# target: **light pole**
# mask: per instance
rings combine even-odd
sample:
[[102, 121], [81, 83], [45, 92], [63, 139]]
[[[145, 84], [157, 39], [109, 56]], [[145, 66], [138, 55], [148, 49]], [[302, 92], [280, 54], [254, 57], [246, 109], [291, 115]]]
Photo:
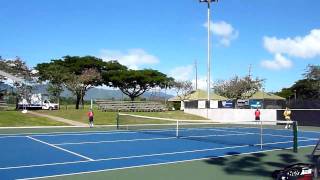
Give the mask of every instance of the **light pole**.
[[261, 109], [264, 109], [264, 96], [265, 88], [262, 88], [262, 102]]
[[207, 47], [208, 45], [207, 54], [207, 99], [209, 102], [209, 107], [210, 105], [210, 72], [211, 70], [210, 65], [211, 67], [210, 58], [210, 6], [212, 2], [218, 2], [218, 0], [199, 0], [200, 3], [204, 2], [207, 3], [207, 20], [208, 18], [207, 22], [208, 36], [207, 43], [208, 43]]
[[197, 64], [197, 60], [195, 60], [195, 79], [196, 77], [195, 82], [195, 90], [198, 90], [198, 74], [197, 67], [198, 69]]

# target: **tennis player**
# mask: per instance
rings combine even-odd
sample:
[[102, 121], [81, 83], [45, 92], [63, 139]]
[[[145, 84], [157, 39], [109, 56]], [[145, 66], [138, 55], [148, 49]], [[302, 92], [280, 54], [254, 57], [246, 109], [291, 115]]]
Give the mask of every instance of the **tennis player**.
[[260, 116], [261, 114], [259, 109], [257, 108], [255, 112], [254, 111], [254, 116], [257, 123], [258, 123], [259, 120], [260, 122]]
[[94, 113], [93, 113], [92, 109], [90, 109], [87, 115], [88, 115], [89, 121], [89, 125], [91, 129], [94, 125], [93, 122], [94, 117]]
[[260, 116], [261, 114], [259, 109], [257, 108], [255, 112], [255, 120], [258, 120], [256, 121], [260, 120]]
[[[291, 111], [287, 106], [283, 114], [285, 118], [286, 121], [290, 121], [291, 119]], [[290, 123], [287, 123], [285, 127], [285, 129], [289, 129], [290, 127]]]

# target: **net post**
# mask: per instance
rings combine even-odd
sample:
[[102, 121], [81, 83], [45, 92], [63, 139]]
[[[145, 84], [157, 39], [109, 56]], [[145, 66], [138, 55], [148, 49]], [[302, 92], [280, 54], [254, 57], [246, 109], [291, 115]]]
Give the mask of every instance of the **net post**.
[[179, 121], [177, 119], [176, 124], [176, 136], [178, 139], [179, 135]]
[[260, 149], [263, 149], [263, 144], [262, 146], [263, 142], [263, 129], [262, 120], [260, 120]]
[[119, 129], [119, 113], [117, 113], [116, 116], [116, 125], [118, 131]]
[[293, 121], [293, 152], [297, 153], [298, 151], [298, 126], [297, 121]]

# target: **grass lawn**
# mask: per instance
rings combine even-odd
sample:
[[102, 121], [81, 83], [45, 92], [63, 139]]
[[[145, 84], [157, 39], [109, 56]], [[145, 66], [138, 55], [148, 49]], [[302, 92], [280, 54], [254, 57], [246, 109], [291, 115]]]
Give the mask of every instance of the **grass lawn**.
[[24, 114], [20, 112], [22, 111], [0, 111], [0, 127], [9, 127], [28, 126], [53, 126], [66, 125], [66, 124], [59, 122], [54, 121], [47, 118], [42, 117], [38, 117], [27, 113], [28, 114]]
[[[84, 123], [88, 123], [87, 111], [88, 113], [89, 106], [87, 106], [83, 109], [74, 109], [74, 106], [69, 106], [69, 108], [67, 109], [63, 109], [51, 111], [43, 110], [37, 112], [39, 112], [50, 115], [61, 117], [72, 120], [77, 121]], [[134, 114], [146, 116], [162, 117], [166, 118], [181, 119], [204, 119], [203, 117], [187, 114], [182, 111], [168, 111], [164, 112], [123, 112], [129, 114]], [[116, 123], [116, 116], [117, 112], [102, 112], [101, 110], [95, 109], [94, 110], [95, 117], [94, 118], [95, 124], [100, 125], [115, 125]]]

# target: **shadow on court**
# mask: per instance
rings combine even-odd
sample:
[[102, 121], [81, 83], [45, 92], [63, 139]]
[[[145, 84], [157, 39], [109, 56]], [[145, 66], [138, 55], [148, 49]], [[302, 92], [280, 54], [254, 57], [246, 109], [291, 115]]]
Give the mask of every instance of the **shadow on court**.
[[236, 152], [231, 152], [227, 155], [234, 155], [230, 157], [212, 158], [204, 161], [208, 164], [222, 167], [226, 174], [235, 175], [243, 175], [253, 177], [270, 177], [271, 180], [272, 171], [281, 169], [292, 164], [299, 163], [311, 163], [311, 161], [308, 157], [308, 152], [302, 152], [296, 154], [287, 150], [281, 150], [283, 151], [278, 151], [271, 153], [258, 153], [246, 155], [240, 155]]

